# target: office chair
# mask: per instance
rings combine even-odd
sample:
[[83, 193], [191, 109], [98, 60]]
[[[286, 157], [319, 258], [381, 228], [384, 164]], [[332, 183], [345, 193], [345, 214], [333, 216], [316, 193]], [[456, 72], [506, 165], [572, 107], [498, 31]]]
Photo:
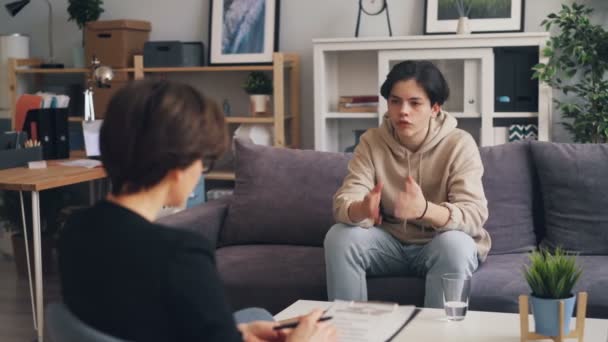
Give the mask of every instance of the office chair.
[[61, 303], [52, 303], [47, 306], [46, 311], [46, 319], [49, 335], [53, 342], [127, 342], [127, 341], [115, 338], [98, 331], [82, 322], [77, 317], [73, 315], [65, 305]]

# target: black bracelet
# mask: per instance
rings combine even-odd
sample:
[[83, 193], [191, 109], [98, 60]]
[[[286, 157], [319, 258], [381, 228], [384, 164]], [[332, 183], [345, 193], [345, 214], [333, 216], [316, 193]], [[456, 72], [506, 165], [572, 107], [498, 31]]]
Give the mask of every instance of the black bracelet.
[[425, 202], [425, 208], [421, 216], [415, 219], [415, 220], [419, 220], [423, 219], [428, 209], [428, 205], [429, 203], [427, 199]]

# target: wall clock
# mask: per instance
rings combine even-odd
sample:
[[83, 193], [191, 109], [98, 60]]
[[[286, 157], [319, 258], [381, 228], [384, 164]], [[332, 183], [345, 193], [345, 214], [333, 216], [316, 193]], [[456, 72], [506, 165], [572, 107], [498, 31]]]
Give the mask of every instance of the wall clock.
[[373, 16], [381, 14], [382, 12], [386, 12], [386, 16], [389, 34], [389, 36], [392, 36], [392, 32], [388, 10], [388, 5], [387, 0], [359, 0], [359, 8], [355, 33], [355, 37], [359, 37], [359, 31], [361, 16], [362, 12], [368, 15]]

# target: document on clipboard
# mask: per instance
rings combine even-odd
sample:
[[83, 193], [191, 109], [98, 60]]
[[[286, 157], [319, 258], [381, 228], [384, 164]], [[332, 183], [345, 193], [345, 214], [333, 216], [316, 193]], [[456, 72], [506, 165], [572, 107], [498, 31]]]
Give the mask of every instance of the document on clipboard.
[[335, 301], [327, 311], [326, 315], [334, 317], [331, 321], [337, 329], [339, 341], [364, 342], [382, 342], [391, 340], [406, 324], [416, 312], [415, 306], [400, 306], [394, 303], [357, 302], [347, 301]]

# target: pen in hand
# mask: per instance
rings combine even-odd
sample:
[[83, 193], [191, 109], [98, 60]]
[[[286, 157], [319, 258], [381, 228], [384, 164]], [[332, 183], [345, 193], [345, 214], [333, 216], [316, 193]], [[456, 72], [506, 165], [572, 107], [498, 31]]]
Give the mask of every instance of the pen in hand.
[[[296, 318], [288, 319], [281, 321], [279, 321], [280, 324], [272, 328], [275, 330], [287, 329], [292, 328], [296, 328], [299, 323], [300, 318], [298, 317]], [[325, 317], [320, 317], [317, 321], [317, 322], [321, 322], [329, 320], [333, 318], [333, 316], [323, 316]]]

